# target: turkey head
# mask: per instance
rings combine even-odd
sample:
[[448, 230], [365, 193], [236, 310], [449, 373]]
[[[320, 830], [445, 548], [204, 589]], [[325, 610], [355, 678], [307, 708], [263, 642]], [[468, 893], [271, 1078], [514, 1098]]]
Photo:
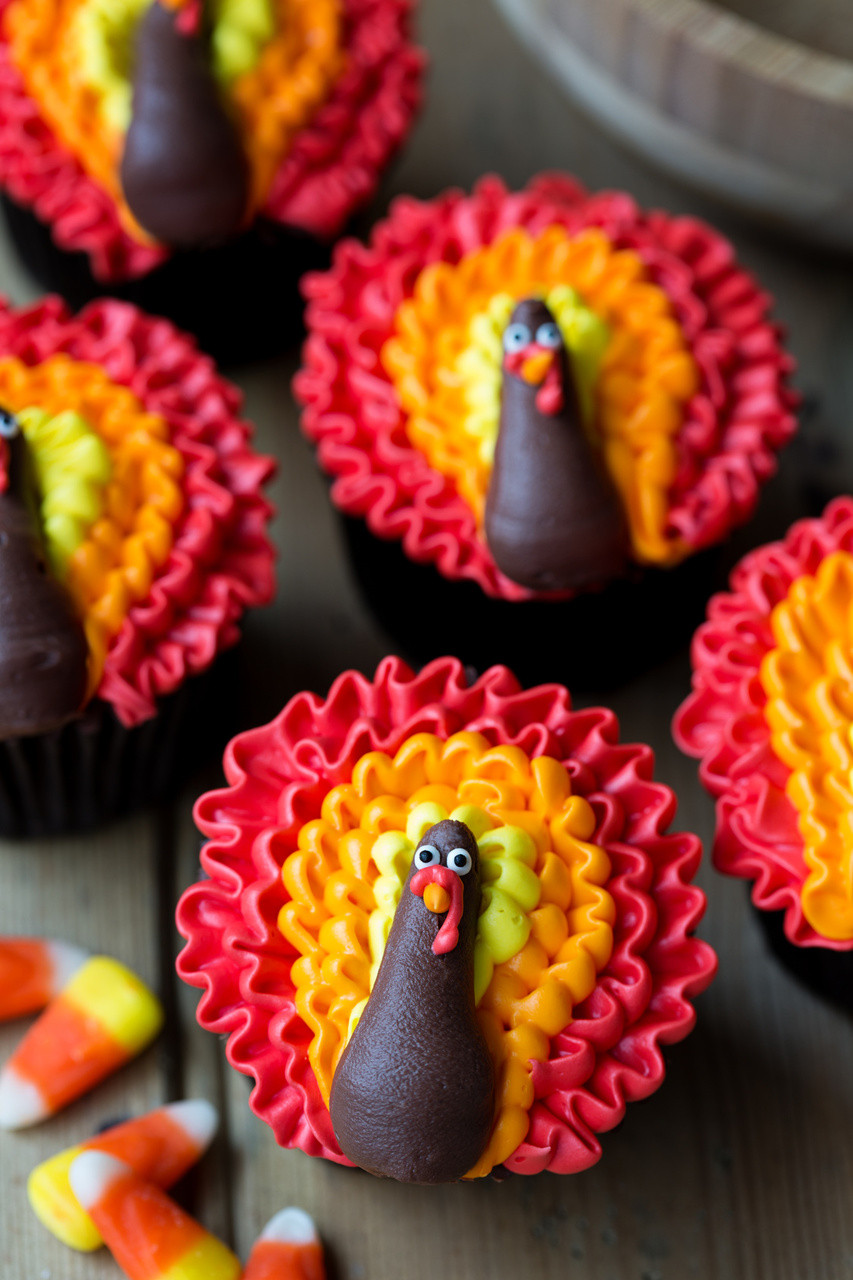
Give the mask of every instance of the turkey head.
[[355, 1163], [375, 1174], [407, 1182], [438, 1183], [458, 1180], [475, 1164], [487, 1144], [493, 1120], [495, 1087], [493, 1063], [476, 1015], [474, 1000], [474, 947], [481, 899], [479, 853], [473, 834], [463, 823], [447, 819], [428, 829], [416, 849], [371, 995], [333, 1076], [330, 1105], [333, 1128], [342, 1151]]
[[135, 42], [132, 113], [121, 164], [121, 184], [128, 206], [140, 225], [155, 238], [168, 245], [187, 248], [225, 239], [241, 227], [249, 202], [249, 168], [236, 123], [229, 114], [214, 75], [203, 0], [190, 0], [179, 8], [169, 8], [159, 0], [152, 0], [139, 22]]
[[76, 715], [84, 702], [87, 684], [88, 647], [82, 625], [64, 587], [51, 573], [44, 547], [26, 441], [16, 417], [0, 409], [0, 739], [48, 732], [61, 726]]
[[544, 301], [526, 298], [515, 307], [503, 337], [502, 389], [499, 431], [485, 511], [485, 538], [498, 568], [512, 581], [538, 591], [577, 590], [604, 583], [624, 572], [628, 551], [627, 529], [620, 500], [596, 447], [590, 442], [584, 427], [572, 369], [559, 327]]

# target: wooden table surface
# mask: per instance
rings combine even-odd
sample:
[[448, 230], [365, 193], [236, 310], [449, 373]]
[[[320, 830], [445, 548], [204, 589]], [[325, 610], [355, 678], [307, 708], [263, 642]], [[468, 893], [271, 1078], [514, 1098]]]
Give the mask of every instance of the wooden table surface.
[[[701, 932], [720, 953], [720, 977], [699, 1003], [697, 1030], [671, 1053], [666, 1083], [650, 1101], [630, 1106], [624, 1124], [604, 1138], [604, 1156], [595, 1169], [569, 1179], [550, 1175], [430, 1190], [389, 1184], [275, 1147], [271, 1132], [248, 1111], [248, 1082], [226, 1067], [222, 1044], [194, 1023], [195, 994], [175, 979], [174, 905], [179, 892], [197, 876], [199, 840], [190, 817], [192, 796], [220, 776], [214, 768], [173, 807], [80, 839], [0, 846], [0, 932], [57, 936], [120, 957], [156, 986], [168, 1007], [167, 1033], [143, 1057], [63, 1114], [29, 1132], [0, 1135], [0, 1275], [6, 1280], [105, 1280], [119, 1273], [107, 1254], [73, 1255], [43, 1230], [26, 1207], [25, 1180], [35, 1163], [113, 1119], [183, 1096], [205, 1095], [223, 1112], [222, 1134], [192, 1187], [192, 1211], [245, 1256], [263, 1223], [282, 1205], [300, 1203], [315, 1216], [330, 1251], [330, 1276], [343, 1280], [426, 1280], [438, 1269], [452, 1280], [509, 1280], [519, 1275], [582, 1280], [833, 1280], [853, 1276], [853, 1037], [847, 1019], [800, 989], [765, 953], [741, 884], [702, 868], [710, 905]], [[733, 238], [743, 259], [775, 294], [800, 365], [799, 384], [806, 397], [801, 436], [789, 449], [752, 525], [729, 550], [730, 559], [853, 482], [853, 321], [848, 264], [760, 234], [663, 180], [620, 151], [576, 114], [514, 42], [487, 0], [425, 0], [421, 30], [433, 61], [428, 108], [376, 207], [400, 190], [426, 196], [494, 169], [516, 185], [541, 168], [569, 168], [591, 186], [627, 187], [644, 203], [707, 216]], [[306, 686], [324, 693], [339, 670], [352, 665], [371, 672], [389, 645], [368, 619], [351, 583], [323, 481], [299, 432], [289, 384], [296, 358], [229, 372], [244, 389], [260, 446], [280, 459], [275, 532], [281, 555], [276, 605], [251, 619], [244, 646], [255, 678], [243, 712], [247, 725], [269, 717], [290, 693]], [[650, 741], [657, 751], [658, 773], [680, 796], [679, 822], [710, 843], [713, 808], [698, 786], [695, 763], [679, 756], [670, 739], [669, 718], [689, 685], [688, 659], [682, 654], [606, 697], [621, 717], [624, 738]], [[0, 282], [17, 302], [35, 295], [2, 243]], [[17, 1023], [0, 1029], [0, 1060], [10, 1052], [23, 1030]]]

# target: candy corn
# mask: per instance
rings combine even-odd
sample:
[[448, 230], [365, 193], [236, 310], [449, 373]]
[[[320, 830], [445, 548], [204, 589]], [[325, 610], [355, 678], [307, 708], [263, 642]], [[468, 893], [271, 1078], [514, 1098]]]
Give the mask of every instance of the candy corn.
[[218, 1122], [217, 1110], [209, 1103], [199, 1098], [164, 1106], [136, 1119], [114, 1126], [84, 1143], [57, 1154], [37, 1167], [29, 1177], [28, 1194], [32, 1208], [44, 1225], [65, 1244], [80, 1251], [93, 1251], [104, 1242], [92, 1219], [73, 1194], [68, 1176], [71, 1163], [84, 1151], [101, 1151], [122, 1160], [140, 1176], [164, 1189], [172, 1186], [201, 1156], [213, 1138]]
[[313, 1221], [307, 1213], [298, 1208], [291, 1207], [281, 1211], [269, 1222], [256, 1243], [249, 1258], [242, 1280], [326, 1280], [322, 1247]]
[[38, 1011], [49, 1003], [87, 959], [87, 952], [65, 943], [32, 938], [0, 937], [0, 1022]]
[[15, 1129], [37, 1123], [95, 1085], [142, 1050], [158, 1032], [162, 1024], [162, 1008], [152, 992], [127, 968], [107, 957], [92, 957], [76, 972], [26, 1034], [0, 1075], [0, 1128]]
[[117, 1262], [131, 1280], [238, 1280], [242, 1270], [240, 1262], [229, 1249], [177, 1206], [164, 1191], [139, 1177], [128, 1165], [103, 1152], [86, 1151], [72, 1162], [69, 1172], [71, 1187], [80, 1204], [90, 1215]]

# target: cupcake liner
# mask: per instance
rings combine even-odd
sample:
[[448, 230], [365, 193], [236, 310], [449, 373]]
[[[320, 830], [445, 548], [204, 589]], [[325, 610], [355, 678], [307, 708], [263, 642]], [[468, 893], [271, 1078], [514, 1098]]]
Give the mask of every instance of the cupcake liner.
[[230, 735], [234, 722], [234, 675], [232, 655], [225, 655], [208, 671], [187, 681], [181, 688], [158, 703], [156, 714], [136, 727], [125, 727], [108, 704], [96, 699], [77, 720], [50, 734], [0, 741], [0, 836], [4, 838], [41, 837], [82, 832], [120, 817], [130, 811], [171, 798], [197, 767], [214, 756]]
[[[153, 315], [167, 315], [178, 327], [194, 334], [203, 350], [220, 362], [246, 362], [266, 358], [297, 342], [304, 332], [298, 285], [302, 274], [328, 265], [329, 249], [307, 234], [260, 218], [246, 233], [222, 246], [171, 256], [144, 275], [128, 281], [110, 281], [108, 289], [111, 296], [134, 305]], [[49, 225], [41, 221], [30, 209], [3, 194], [0, 202], [8, 231], [23, 265], [44, 290], [59, 293], [75, 310], [103, 295], [106, 285], [94, 275], [88, 255], [84, 251], [58, 248]], [[274, 308], [259, 305], [259, 298], [275, 297]]]
[[575, 234], [586, 228], [601, 228], [617, 250], [632, 250], [642, 259], [650, 280], [666, 294], [700, 375], [700, 389], [688, 400], [676, 439], [677, 468], [670, 490], [666, 538], [693, 552], [717, 542], [753, 512], [760, 487], [775, 470], [775, 453], [794, 433], [794, 397], [786, 383], [793, 363], [781, 346], [780, 329], [768, 320], [770, 299], [735, 261], [733, 249], [723, 237], [696, 219], [642, 212], [626, 194], [608, 192], [590, 195], [573, 179], [557, 173], [536, 177], [522, 193], [510, 193], [498, 178], [484, 178], [470, 196], [451, 191], [428, 203], [402, 197], [394, 203], [389, 218], [374, 229], [367, 247], [347, 240], [336, 248], [331, 271], [305, 279], [309, 336], [294, 390], [304, 406], [303, 430], [316, 445], [321, 466], [333, 479], [332, 499], [345, 514], [363, 518], [377, 537], [401, 541], [407, 557], [419, 564], [432, 564], [450, 581], [474, 581], [486, 595], [517, 602], [537, 596], [498, 572], [471, 510], [450, 478], [433, 469], [407, 436], [406, 417], [380, 355], [401, 302], [412, 297], [420, 271], [436, 262], [456, 263], [467, 254], [520, 227], [534, 236], [555, 225]]
[[826, 948], [835, 953], [853, 951], [853, 939], [829, 938], [818, 932], [805, 917], [801, 893], [807, 874], [796, 810], [785, 789], [791, 770], [772, 750], [770, 729], [764, 714], [767, 698], [758, 675], [762, 659], [775, 645], [769, 616], [797, 578], [813, 574], [831, 551], [853, 551], [853, 499], [844, 496], [831, 502], [821, 517], [797, 522], [782, 541], [765, 545], [747, 555], [732, 572], [729, 592], [711, 598], [707, 620], [697, 631], [692, 645], [693, 690], [674, 716], [673, 735], [681, 750], [700, 759], [699, 773], [704, 786], [716, 800], [715, 866], [725, 873], [752, 880], [752, 901], [760, 911], [783, 914], [785, 938], [799, 948]]
[[853, 952], [795, 945], [788, 940], [785, 929], [785, 913], [781, 911], [769, 911], [757, 908], [753, 903], [752, 912], [758, 922], [769, 951], [799, 983], [847, 1012], [853, 1012]]
[[[419, 666], [435, 655], [434, 631], [423, 620], [445, 619], [456, 655], [479, 670], [499, 663], [508, 665], [524, 683], [546, 680], [563, 681], [577, 691], [613, 689], [685, 646], [703, 616], [709, 594], [721, 584], [721, 558], [717, 547], [699, 553], [686, 563], [669, 570], [637, 568], [633, 575], [612, 583], [606, 589], [565, 600], [531, 599], [513, 602], [485, 595], [473, 581], [451, 583], [432, 565], [409, 562], [399, 542], [375, 538], [363, 520], [340, 517], [349, 560], [362, 595], [378, 622], [406, 658]], [[653, 617], [655, 626], [632, 625], [626, 638], [626, 622]]]
[[396, 657], [382, 662], [373, 682], [353, 671], [339, 677], [325, 700], [307, 693], [296, 696], [270, 725], [237, 736], [224, 755], [228, 787], [201, 797], [195, 808], [196, 822], [209, 840], [201, 855], [207, 878], [185, 891], [176, 918], [187, 943], [178, 960], [178, 973], [203, 992], [197, 1012], [200, 1025], [228, 1037], [227, 1056], [234, 1068], [254, 1078], [251, 1108], [272, 1127], [278, 1143], [345, 1164], [307, 1056], [310, 1031], [296, 1012], [290, 970], [295, 954], [275, 923], [286, 896], [280, 870], [302, 824], [317, 814], [329, 788], [348, 779], [354, 762], [369, 749], [393, 752], [412, 732], [432, 732], [444, 738], [463, 728], [483, 734], [491, 743], [515, 743], [531, 756], [549, 754], [566, 763], [574, 792], [587, 797], [598, 821], [592, 839], [605, 848], [613, 866], [608, 888], [617, 906], [613, 952], [591, 995], [577, 1007], [570, 1028], [552, 1039], [550, 1060], [536, 1066], [529, 1132], [505, 1166], [516, 1173], [575, 1172], [596, 1162], [601, 1152], [598, 1135], [620, 1122], [628, 1101], [649, 1095], [664, 1078], [663, 1045], [683, 1038], [696, 1018], [690, 1000], [708, 985], [717, 965], [710, 947], [690, 936], [704, 909], [704, 895], [689, 883], [698, 866], [701, 845], [693, 835], [666, 833], [676, 806], [671, 790], [652, 780], [653, 756], [649, 747], [619, 743], [615, 716], [603, 708], [571, 712], [567, 690], [552, 684], [524, 690], [508, 669], [495, 667], [469, 685], [461, 662], [448, 658], [434, 661], [416, 675]]

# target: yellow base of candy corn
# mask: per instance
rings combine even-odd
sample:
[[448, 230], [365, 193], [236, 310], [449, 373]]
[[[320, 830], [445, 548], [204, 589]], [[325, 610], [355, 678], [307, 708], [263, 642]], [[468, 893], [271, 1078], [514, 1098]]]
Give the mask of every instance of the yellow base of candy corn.
[[137, 1054], [158, 1034], [163, 1022], [163, 1010], [159, 1001], [145, 984], [130, 970], [120, 962], [104, 956], [97, 956], [90, 959], [72, 978], [62, 991], [62, 998], [71, 1004], [85, 1016], [96, 1016], [98, 1022], [126, 1052], [130, 1056]]
[[242, 1265], [239, 1260], [223, 1243], [213, 1236], [206, 1236], [176, 1263], [161, 1273], [157, 1280], [238, 1280], [242, 1273]]
[[65, 1245], [80, 1252], [92, 1252], [101, 1247], [103, 1240], [89, 1216], [78, 1204], [71, 1190], [68, 1175], [70, 1165], [83, 1148], [78, 1146], [58, 1154], [39, 1165], [28, 1178], [27, 1191], [31, 1207], [44, 1226]]

